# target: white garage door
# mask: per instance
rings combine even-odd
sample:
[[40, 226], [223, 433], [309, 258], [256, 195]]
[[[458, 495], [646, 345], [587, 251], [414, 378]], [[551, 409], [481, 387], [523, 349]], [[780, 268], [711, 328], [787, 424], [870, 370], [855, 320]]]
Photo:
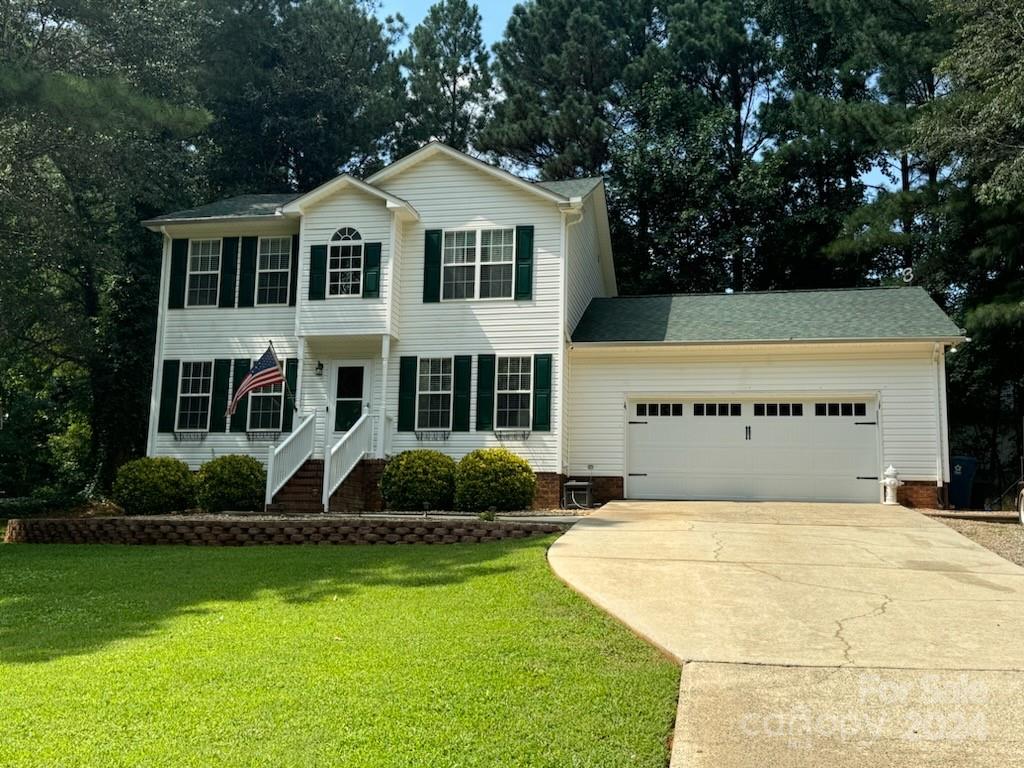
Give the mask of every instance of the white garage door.
[[662, 398], [630, 401], [627, 434], [627, 496], [638, 499], [710, 499], [841, 501], [877, 502], [879, 498], [876, 400], [840, 398], [810, 400], [788, 397], [751, 399], [722, 398], [696, 400]]

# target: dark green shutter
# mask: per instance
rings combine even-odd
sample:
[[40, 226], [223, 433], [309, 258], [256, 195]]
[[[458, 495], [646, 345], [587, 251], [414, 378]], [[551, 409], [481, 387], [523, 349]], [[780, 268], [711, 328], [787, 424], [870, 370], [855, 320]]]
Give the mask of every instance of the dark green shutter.
[[534, 227], [530, 225], [516, 226], [515, 279], [515, 300], [528, 300], [532, 298], [532, 290], [534, 238]]
[[472, 355], [456, 355], [454, 359], [454, 393], [452, 431], [459, 432], [470, 432], [470, 408]]
[[477, 431], [488, 431], [493, 429], [494, 396], [495, 390], [495, 355], [489, 354], [487, 355], [479, 355], [477, 359], [477, 396], [476, 427]]
[[168, 305], [169, 309], [179, 309], [184, 307], [186, 290], [189, 243], [188, 239], [172, 239]]
[[397, 430], [401, 432], [410, 432], [415, 430], [416, 392], [417, 367], [418, 363], [416, 356], [404, 356], [400, 358], [398, 417]]
[[[230, 432], [247, 432], [247, 417], [248, 395], [238, 403], [235, 412], [231, 417], [230, 426]], [[234, 365], [233, 382], [229, 400], [234, 397], [235, 392], [252, 367], [252, 361], [248, 358], [234, 359]]]
[[289, 283], [289, 298], [288, 302], [289, 306], [296, 306], [297, 292], [298, 287], [297, 282], [297, 278], [299, 254], [299, 234], [294, 234], [291, 240], [291, 253]]
[[552, 354], [540, 354], [534, 356], [534, 383], [533, 406], [533, 418], [532, 431], [547, 432], [551, 430], [551, 397], [552, 375]]
[[158, 432], [163, 433], [174, 433], [176, 424], [177, 396], [179, 381], [180, 362], [176, 360], [164, 360], [162, 365], [161, 388], [159, 407]]
[[253, 237], [242, 237], [241, 258], [238, 303], [238, 307], [254, 307], [256, 282], [258, 237]]
[[223, 238], [222, 245], [221, 264], [219, 284], [219, 293], [218, 306], [222, 308], [233, 308], [235, 304], [235, 289], [238, 265], [238, 251], [239, 237]]
[[226, 427], [226, 418], [225, 414], [230, 397], [229, 390], [229, 377], [231, 365], [231, 359], [216, 359], [214, 362], [212, 399], [210, 419], [210, 432], [223, 433]]
[[327, 254], [327, 245], [313, 245], [310, 249], [310, 265], [308, 295], [309, 300], [324, 300], [326, 288]]
[[365, 243], [363, 263], [363, 281], [362, 298], [379, 298], [380, 294], [381, 260], [381, 243], [377, 242]]
[[284, 399], [281, 429], [283, 433], [292, 431], [295, 411], [295, 404], [293, 398], [296, 392], [297, 381], [298, 361], [296, 358], [290, 358], [285, 360], [285, 375], [287, 386], [287, 390], [284, 395]]
[[427, 303], [439, 302], [441, 297], [441, 274], [442, 230], [428, 230], [425, 232], [423, 301]]

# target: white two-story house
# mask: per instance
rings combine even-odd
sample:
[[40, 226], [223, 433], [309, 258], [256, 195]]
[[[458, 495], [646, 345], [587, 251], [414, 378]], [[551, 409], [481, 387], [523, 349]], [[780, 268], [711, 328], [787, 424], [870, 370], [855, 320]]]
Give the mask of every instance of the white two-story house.
[[[592, 478], [597, 498], [767, 498], [877, 500], [882, 465], [895, 464], [919, 503], [934, 503], [948, 478], [943, 359], [962, 334], [922, 290], [914, 288], [705, 296], [617, 297], [604, 187], [600, 178], [533, 183], [434, 142], [362, 180], [345, 174], [303, 195], [245, 195], [143, 222], [165, 238], [148, 453], [179, 457], [194, 468], [218, 454], [248, 454], [268, 463], [267, 501], [280, 511], [379, 509], [376, 481], [385, 459], [401, 451], [428, 446], [458, 457], [478, 447], [504, 446], [528, 460], [539, 477], [537, 506], [556, 507], [565, 477]], [[238, 383], [272, 342], [288, 382], [245, 396], [232, 416], [224, 413]]]

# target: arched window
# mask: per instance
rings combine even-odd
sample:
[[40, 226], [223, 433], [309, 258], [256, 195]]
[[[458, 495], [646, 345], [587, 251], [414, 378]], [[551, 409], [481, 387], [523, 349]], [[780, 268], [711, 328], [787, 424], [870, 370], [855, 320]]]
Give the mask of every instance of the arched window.
[[362, 236], [356, 229], [349, 227], [342, 227], [335, 232], [329, 243], [328, 274], [327, 292], [329, 296], [360, 296], [362, 288], [363, 246]]

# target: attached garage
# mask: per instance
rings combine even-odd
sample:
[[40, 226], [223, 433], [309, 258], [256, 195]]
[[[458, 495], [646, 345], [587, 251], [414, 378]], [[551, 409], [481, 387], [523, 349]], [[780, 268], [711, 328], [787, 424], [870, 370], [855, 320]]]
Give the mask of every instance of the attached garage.
[[949, 476], [945, 403], [945, 353], [964, 337], [922, 288], [610, 298], [592, 301], [576, 330], [570, 347], [569, 406], [565, 451], [567, 475], [594, 477], [598, 485], [631, 499], [768, 500], [877, 502], [880, 497], [879, 479], [886, 467], [893, 464], [908, 487], [919, 486], [938, 503]]
[[875, 398], [824, 398], [813, 401], [783, 395], [750, 399], [738, 395], [718, 397], [711, 401], [687, 399], [630, 400], [627, 431], [625, 496], [638, 499], [699, 499], [877, 501], [879, 495], [877, 405]]

